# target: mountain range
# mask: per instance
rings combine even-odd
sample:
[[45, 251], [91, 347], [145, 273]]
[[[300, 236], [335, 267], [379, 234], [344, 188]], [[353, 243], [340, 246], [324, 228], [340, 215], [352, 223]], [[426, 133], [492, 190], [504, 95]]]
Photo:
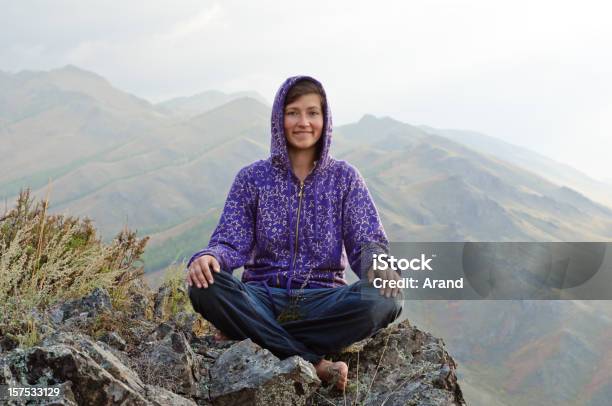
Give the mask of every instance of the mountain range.
[[[0, 142], [3, 158], [0, 162], [0, 194], [9, 205], [23, 187], [31, 187], [36, 197], [50, 196], [50, 211], [91, 217], [105, 240], [111, 239], [124, 225], [151, 237], [144, 259], [145, 268], [154, 282], [171, 262], [183, 261], [206, 244], [217, 220], [232, 179], [241, 167], [268, 156], [270, 108], [263, 97], [253, 92], [226, 94], [214, 90], [154, 104], [120, 90], [97, 74], [71, 66], [44, 72], [0, 73]], [[478, 133], [410, 125], [390, 118], [365, 115], [357, 122], [335, 127], [331, 155], [355, 164], [365, 177], [391, 241], [608, 241], [612, 239], [612, 186], [592, 179], [574, 169], [530, 151]], [[612, 351], [601, 337], [612, 337], [610, 305], [586, 302], [486, 303], [410, 303], [408, 315], [448, 340], [450, 350], [465, 367], [466, 394], [479, 404], [518, 404], [543, 404], [552, 399], [562, 402], [596, 402], [612, 395], [611, 379], [607, 367], [612, 366]], [[571, 387], [561, 390], [556, 387], [561, 383]]]

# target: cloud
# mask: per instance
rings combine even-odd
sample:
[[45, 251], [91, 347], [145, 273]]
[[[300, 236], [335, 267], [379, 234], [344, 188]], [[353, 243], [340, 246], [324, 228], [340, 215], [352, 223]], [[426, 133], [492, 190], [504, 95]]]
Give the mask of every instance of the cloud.
[[222, 10], [218, 3], [199, 11], [195, 16], [191, 17], [184, 21], [181, 21], [174, 25], [169, 31], [156, 36], [158, 40], [170, 43], [175, 43], [187, 38], [203, 33], [216, 19], [220, 17]]

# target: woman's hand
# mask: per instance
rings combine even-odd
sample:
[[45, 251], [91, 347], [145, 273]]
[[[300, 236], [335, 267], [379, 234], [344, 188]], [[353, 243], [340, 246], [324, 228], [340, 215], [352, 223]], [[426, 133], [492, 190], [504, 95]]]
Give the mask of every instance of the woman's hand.
[[397, 281], [401, 279], [401, 276], [395, 271], [390, 269], [384, 270], [376, 270], [370, 269], [367, 274], [369, 282], [372, 283], [375, 278], [380, 278], [382, 282], [382, 286], [379, 291], [381, 295], [388, 297], [395, 297], [399, 294], [401, 294], [401, 289], [397, 287], [393, 288], [389, 287], [389, 280]]
[[221, 271], [220, 266], [216, 258], [210, 255], [203, 255], [192, 262], [187, 273], [186, 278], [187, 284], [191, 286], [195, 285], [199, 288], [205, 288], [214, 283], [213, 272], [218, 273]]

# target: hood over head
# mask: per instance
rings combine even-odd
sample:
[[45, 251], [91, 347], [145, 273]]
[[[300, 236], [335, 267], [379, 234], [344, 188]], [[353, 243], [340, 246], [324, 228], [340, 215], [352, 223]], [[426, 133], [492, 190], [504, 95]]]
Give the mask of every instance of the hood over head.
[[324, 123], [321, 136], [318, 142], [320, 143], [320, 155], [313, 171], [320, 171], [328, 165], [330, 160], [329, 151], [331, 145], [332, 131], [332, 118], [328, 100], [324, 89], [321, 83], [317, 80], [309, 76], [303, 76], [303, 75], [287, 78], [277, 91], [274, 101], [271, 116], [271, 157], [274, 164], [290, 170], [291, 166], [288, 153], [287, 143], [284, 131], [284, 106], [287, 94], [292, 86], [300, 80], [307, 79], [315, 83], [321, 88], [326, 100], [323, 113], [324, 117]]

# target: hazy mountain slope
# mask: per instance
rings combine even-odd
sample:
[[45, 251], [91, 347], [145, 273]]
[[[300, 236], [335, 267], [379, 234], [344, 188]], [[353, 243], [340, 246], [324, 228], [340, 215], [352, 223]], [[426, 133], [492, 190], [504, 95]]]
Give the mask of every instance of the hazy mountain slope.
[[532, 151], [477, 132], [458, 130], [437, 129], [426, 126], [420, 126], [427, 132], [440, 135], [461, 143], [475, 150], [491, 155], [529, 170], [557, 184], [567, 186], [586, 195], [612, 208], [612, 184], [596, 180], [568, 165], [558, 162]]
[[104, 78], [92, 72], [80, 69], [70, 64], [65, 67], [48, 71], [23, 71], [16, 74], [3, 74], [0, 80], [0, 117], [15, 122], [48, 110], [53, 107], [60, 106], [65, 102], [85, 97], [90, 98], [98, 103], [100, 107], [118, 114], [132, 115], [138, 113], [152, 113], [152, 105], [148, 102], [115, 88]]
[[[51, 177], [51, 212], [60, 211], [93, 218], [106, 240], [113, 236], [125, 225], [141, 230], [140, 235], [170, 229], [179, 224], [196, 224], [193, 220], [210, 208], [221, 206], [234, 175], [242, 167], [256, 158], [266, 158], [269, 147], [269, 107], [251, 98], [232, 99], [223, 105], [188, 118], [177, 119], [160, 113], [153, 105], [114, 88], [98, 75], [69, 66], [49, 72], [25, 72], [1, 75], [0, 122], [4, 158], [0, 164], [0, 194], [7, 202], [14, 200], [21, 187], [33, 187], [36, 197], [46, 196], [48, 181]], [[174, 257], [171, 246], [179, 246], [181, 258], [200, 248], [216, 221], [208, 218], [202, 223], [207, 225], [196, 240], [174, 244], [165, 236], [160, 246], [150, 244], [156, 254], [165, 253], [165, 258], [156, 257], [151, 263], [162, 268]]]
[[[55, 198], [54, 209], [105, 220], [97, 223], [99, 228], [105, 235], [110, 235], [128, 220], [132, 227], [140, 229], [146, 227], [150, 230], [153, 225], [163, 229], [185, 221], [211, 207], [221, 206], [236, 172], [256, 155], [264, 159], [266, 146], [257, 134], [262, 134], [265, 121], [262, 110], [258, 112], [259, 103], [251, 99], [233, 102], [195, 118], [193, 123], [184, 123], [171, 128], [151, 139], [139, 138], [128, 148], [115, 150], [101, 158], [101, 162], [91, 162], [76, 170], [65, 175], [55, 183]], [[233, 116], [236, 108], [246, 110], [245, 114], [240, 114], [241, 119], [234, 120], [234, 126], [217, 126], [218, 120]]]
[[606, 301], [474, 301], [453, 302], [433, 301], [409, 301], [406, 309], [408, 318], [420, 326], [441, 335], [458, 360], [462, 369], [461, 381], [465, 383], [466, 399], [486, 399], [489, 395], [502, 404], [525, 404], [534, 405], [567, 404], [601, 405], [597, 400], [612, 394], [612, 382], [607, 368], [610, 364], [610, 341], [612, 306]]
[[268, 105], [268, 102], [260, 95], [256, 92], [237, 92], [229, 94], [214, 90], [210, 90], [186, 97], [180, 97], [157, 103], [156, 106], [161, 111], [167, 114], [182, 118], [189, 118], [198, 115], [232, 101], [238, 99], [247, 98], [252, 98], [258, 101], [264, 105]]
[[[440, 237], [438, 231], [440, 225], [451, 233], [445, 240], [517, 241], [542, 240], [609, 240], [612, 236], [612, 211], [567, 188], [556, 185], [533, 173], [480, 153], [440, 136], [427, 133], [418, 128], [386, 118], [380, 119], [366, 115], [359, 123], [337, 128], [335, 138], [343, 148], [336, 155], [356, 165], [366, 177], [373, 194], [380, 197], [380, 209], [392, 239], [400, 241], [426, 240]], [[414, 225], [427, 227], [415, 229]]]
[[99, 153], [104, 153], [124, 144], [134, 137], [146, 135], [156, 131], [164, 117], [155, 111], [151, 104], [112, 87], [106, 80], [94, 74], [71, 66], [46, 72], [23, 72], [12, 75], [4, 75], [0, 85], [0, 118], [2, 122], [1, 136], [4, 159], [0, 160], [0, 195], [9, 196], [17, 194], [20, 186], [27, 184], [36, 187], [46, 184], [49, 176], [56, 178], [92, 159], [96, 159]]

